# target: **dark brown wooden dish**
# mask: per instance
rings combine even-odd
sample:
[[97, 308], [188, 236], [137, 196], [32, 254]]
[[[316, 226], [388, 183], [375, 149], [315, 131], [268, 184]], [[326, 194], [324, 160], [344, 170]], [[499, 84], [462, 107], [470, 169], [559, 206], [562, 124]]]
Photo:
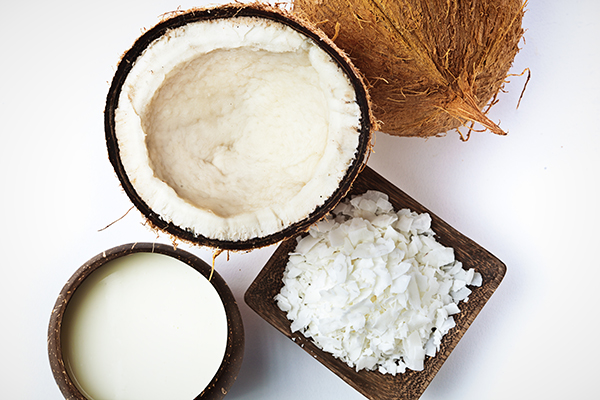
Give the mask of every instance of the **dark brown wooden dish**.
[[396, 209], [407, 208], [420, 213], [428, 212], [432, 219], [432, 228], [436, 234], [437, 241], [446, 246], [454, 248], [456, 259], [462, 262], [465, 269], [473, 268], [483, 276], [483, 285], [474, 289], [467, 303], [460, 303], [461, 313], [454, 315], [456, 326], [443, 338], [439, 353], [433, 358], [426, 357], [424, 371], [410, 371], [394, 376], [363, 370], [358, 373], [343, 362], [324, 352], [299, 332], [291, 333], [290, 322], [283, 311], [278, 308], [274, 299], [283, 286], [282, 277], [287, 263], [288, 255], [296, 247], [296, 238], [283, 241], [245, 293], [245, 301], [255, 312], [354, 388], [369, 399], [388, 400], [396, 399], [414, 400], [420, 397], [471, 324], [502, 281], [506, 271], [505, 265], [482, 247], [460, 233], [427, 209], [367, 166], [357, 178], [349, 194], [360, 194], [368, 190], [377, 190], [388, 194], [391, 202]]
[[[58, 297], [50, 319], [48, 335], [48, 349], [50, 365], [56, 382], [66, 400], [88, 400], [80, 391], [68, 374], [62, 354], [61, 336], [63, 317], [68, 304], [75, 291], [86, 278], [99, 268], [113, 260], [130, 254], [142, 252], [163, 254], [174, 258], [190, 266], [208, 279], [211, 273], [211, 266], [192, 254], [169, 245], [156, 243], [132, 243], [115, 247], [105, 251], [89, 260], [74, 273], [64, 286]], [[225, 281], [217, 272], [213, 271], [210, 281], [221, 298], [224, 305], [227, 319], [228, 331], [227, 345], [223, 361], [217, 372], [207, 387], [195, 399], [207, 399], [214, 400], [223, 398], [235, 381], [241, 366], [244, 352], [245, 342], [243, 323], [236, 300]]]

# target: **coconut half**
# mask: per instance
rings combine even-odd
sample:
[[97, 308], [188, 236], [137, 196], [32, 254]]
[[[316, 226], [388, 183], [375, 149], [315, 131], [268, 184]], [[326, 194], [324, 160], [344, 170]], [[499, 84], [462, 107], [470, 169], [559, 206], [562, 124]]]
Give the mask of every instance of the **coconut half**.
[[275, 243], [303, 231], [330, 211], [346, 193], [366, 160], [373, 126], [368, 97], [362, 78], [345, 55], [319, 30], [277, 8], [260, 5], [237, 4], [186, 12], [164, 21], [142, 35], [125, 55], [120, 63], [108, 95], [105, 115], [106, 137], [110, 159], [126, 193], [153, 226], [185, 241], [225, 249], [250, 249]]

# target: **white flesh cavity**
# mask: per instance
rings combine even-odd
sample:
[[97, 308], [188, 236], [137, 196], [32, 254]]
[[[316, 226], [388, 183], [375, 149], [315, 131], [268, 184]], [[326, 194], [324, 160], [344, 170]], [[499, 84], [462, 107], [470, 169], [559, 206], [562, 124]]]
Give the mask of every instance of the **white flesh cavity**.
[[360, 112], [351, 83], [334, 61], [310, 39], [283, 24], [256, 18], [239, 17], [194, 23], [174, 30], [152, 43], [136, 61], [123, 86], [115, 116], [116, 130], [122, 163], [135, 190], [148, 206], [162, 218], [194, 233], [213, 239], [238, 241], [269, 235], [305, 218], [326, 200], [335, 191], [354, 157], [358, 145]]

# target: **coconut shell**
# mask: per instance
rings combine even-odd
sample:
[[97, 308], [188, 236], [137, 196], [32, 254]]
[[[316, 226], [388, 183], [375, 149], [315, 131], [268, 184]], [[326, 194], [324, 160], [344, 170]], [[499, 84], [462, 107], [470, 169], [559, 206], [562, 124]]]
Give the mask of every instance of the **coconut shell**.
[[85, 279], [108, 263], [118, 258], [137, 253], [151, 253], [162, 254], [181, 261], [197, 271], [210, 281], [221, 298], [226, 312], [228, 331], [227, 348], [221, 365], [209, 384], [196, 399], [222, 399], [234, 383], [242, 363], [245, 346], [245, 337], [243, 323], [236, 299], [224, 279], [205, 262], [189, 252], [165, 244], [141, 242], [125, 244], [106, 250], [92, 258], [80, 267], [67, 282], [59, 294], [50, 318], [47, 341], [49, 361], [54, 378], [61, 392], [66, 400], [89, 400], [81, 392], [73, 379], [70, 375], [63, 356], [63, 344], [61, 338], [63, 330], [63, 319], [69, 303], [75, 292]]
[[421, 137], [439, 136], [450, 130], [466, 125], [471, 132], [474, 122], [496, 134], [505, 135], [504, 131], [485, 115], [506, 81], [508, 72], [517, 53], [524, 30], [521, 25], [526, 2], [521, 0], [294, 0], [294, 12], [316, 23], [340, 48], [344, 49], [367, 80], [376, 118], [381, 122], [380, 130], [391, 135]]
[[[124, 55], [117, 69], [107, 96], [105, 112], [105, 133], [109, 159], [125, 192], [135, 206], [145, 217], [148, 225], [154, 230], [169, 234], [174, 242], [178, 241], [221, 250], [246, 251], [268, 246], [299, 234], [307, 230], [310, 226], [324, 217], [339, 203], [350, 189], [353, 182], [364, 167], [371, 149], [371, 136], [377, 125], [372, 113], [369, 95], [363, 77], [344, 52], [340, 49], [319, 29], [311, 22], [281, 8], [259, 3], [246, 4], [236, 3], [214, 7], [177, 11], [165, 14], [162, 21], [144, 33]], [[359, 141], [355, 155], [338, 187], [326, 201], [303, 219], [272, 234], [240, 241], [209, 238], [192, 232], [164, 219], [147, 205], [137, 192], [129, 178], [122, 163], [115, 127], [115, 114], [121, 89], [128, 74], [137, 59], [151, 42], [173, 29], [193, 22], [223, 18], [231, 18], [236, 16], [262, 18], [278, 22], [288, 26], [313, 40], [332, 58], [346, 75], [355, 90], [360, 113]]]

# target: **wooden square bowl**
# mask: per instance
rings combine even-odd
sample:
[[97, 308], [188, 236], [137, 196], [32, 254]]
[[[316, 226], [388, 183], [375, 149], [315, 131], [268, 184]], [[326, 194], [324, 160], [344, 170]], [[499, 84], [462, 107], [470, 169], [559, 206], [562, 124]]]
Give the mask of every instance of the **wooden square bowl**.
[[260, 316], [297, 344], [350, 385], [369, 399], [388, 400], [396, 399], [413, 400], [420, 397], [471, 324], [498, 287], [506, 272], [505, 265], [482, 247], [463, 235], [367, 166], [359, 175], [348, 195], [361, 194], [368, 190], [377, 190], [388, 195], [390, 201], [396, 210], [407, 208], [419, 213], [429, 213], [432, 219], [431, 227], [436, 234], [436, 240], [445, 246], [454, 248], [456, 260], [462, 262], [464, 269], [473, 268], [483, 276], [483, 285], [472, 289], [468, 302], [460, 304], [461, 312], [453, 316], [457, 325], [443, 337], [439, 352], [433, 357], [427, 357], [422, 371], [407, 370], [405, 373], [394, 376], [373, 371], [362, 370], [357, 372], [342, 361], [321, 350], [309, 339], [299, 332], [292, 333], [290, 329], [291, 322], [286, 318], [286, 313], [279, 309], [274, 299], [284, 285], [282, 279], [289, 255], [296, 247], [296, 238], [285, 240], [280, 245], [245, 293], [245, 302]]

